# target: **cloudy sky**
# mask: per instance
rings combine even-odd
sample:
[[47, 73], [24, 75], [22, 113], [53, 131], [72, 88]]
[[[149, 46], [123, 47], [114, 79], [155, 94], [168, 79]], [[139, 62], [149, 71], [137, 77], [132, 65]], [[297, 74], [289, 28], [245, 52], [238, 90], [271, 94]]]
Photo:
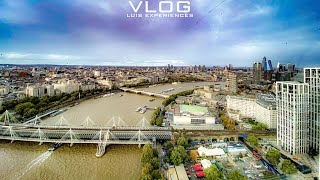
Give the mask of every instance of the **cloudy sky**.
[[[177, 65], [204, 64], [208, 66], [232, 64], [236, 66], [252, 66], [253, 61], [261, 61], [264, 56], [276, 63], [295, 63], [299, 66], [320, 66], [320, 1], [316, 0], [211, 0], [190, 0], [193, 18], [127, 18], [127, 14], [133, 13], [128, 0], [0, 0], [0, 63], [29, 64], [55, 64], [126, 65], [130, 66], [137, 65], [163, 65], [170, 64]], [[159, 0], [149, 0], [150, 8], [157, 8]], [[133, 4], [137, 5], [140, 0], [132, 0]], [[175, 8], [176, 0], [172, 0]], [[144, 3], [140, 9], [144, 11]]]

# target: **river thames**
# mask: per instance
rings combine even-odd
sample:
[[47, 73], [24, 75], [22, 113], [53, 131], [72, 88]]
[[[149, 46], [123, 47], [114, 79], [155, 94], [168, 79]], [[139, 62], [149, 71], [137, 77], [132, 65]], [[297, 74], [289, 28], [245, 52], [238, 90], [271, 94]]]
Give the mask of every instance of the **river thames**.
[[[107, 147], [105, 155], [100, 158], [95, 157], [96, 149], [96, 145], [92, 144], [76, 144], [71, 147], [66, 143], [52, 153], [47, 151], [51, 144], [47, 143], [41, 145], [31, 142], [16, 142], [12, 143], [4, 140], [0, 142], [0, 164], [1, 170], [0, 175], [0, 179], [68, 179], [139, 179], [141, 167], [140, 160], [142, 153], [141, 149], [134, 145], [112, 145]], [[42, 121], [42, 124], [53, 125], [63, 116], [70, 125], [80, 125], [88, 116], [98, 126], [103, 126], [108, 123], [112, 117], [120, 117], [128, 126], [134, 126], [143, 118], [150, 119], [154, 111], [150, 110], [143, 114], [136, 112], [136, 108], [145, 106], [152, 107], [159, 107], [164, 99], [148, 96], [121, 92], [109, 97], [103, 97], [96, 99], [92, 99], [82, 102], [78, 105], [73, 107], [68, 107], [68, 111], [53, 117], [48, 118]], [[193, 83], [184, 83], [175, 85], [169, 84], [146, 88], [143, 90], [154, 92], [160, 92], [174, 87], [174, 90], [166, 94], [171, 94], [205, 85], [213, 85], [213, 82], [195, 82]], [[149, 100], [156, 99], [153, 101]]]

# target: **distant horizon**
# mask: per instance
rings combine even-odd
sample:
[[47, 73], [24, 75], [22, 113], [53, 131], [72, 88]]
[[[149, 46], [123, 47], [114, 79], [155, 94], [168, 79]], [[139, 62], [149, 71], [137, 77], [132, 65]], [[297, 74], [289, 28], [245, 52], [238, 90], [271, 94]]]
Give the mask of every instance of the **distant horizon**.
[[[127, 14], [134, 13], [127, 0], [108, 1], [96, 0], [85, 1], [81, 0], [66, 1], [62, 0], [29, 0], [21, 1], [3, 0], [0, 4], [0, 63], [25, 64], [88, 64], [115, 66], [123, 65], [132, 66], [160, 66], [164, 64], [172, 64], [176, 66], [187, 66], [191, 64], [200, 64], [225, 66], [224, 62], [238, 66], [246, 66], [250, 67], [253, 62], [260, 61], [265, 56], [276, 64], [279, 62], [283, 64], [292, 63], [301, 66], [320, 66], [320, 1], [302, 1], [298, 0], [284, 1], [260, 1], [244, 0], [240, 2], [232, 0], [190, 0], [190, 12], [194, 17], [182, 18], [128, 18]], [[158, 9], [159, 0], [154, 0], [149, 3], [150, 9]], [[140, 0], [131, 0], [136, 8]], [[139, 11], [144, 11], [145, 7], [143, 3]]]
[[[151, 67], [166, 67], [169, 65], [163, 65], [155, 66], [149, 65], [151, 66], [144, 65], [146, 66], [137, 65], [133, 66], [119, 65], [91, 65], [87, 64], [87, 65], [67, 64], [0, 64], [0, 66], [38, 66], [76, 66], [80, 67], [81, 66], [100, 67], [146, 67], [144, 68]], [[195, 66], [199, 67], [199, 65], [203, 66], [203, 65], [207, 68], [218, 67], [223, 68], [229, 65], [229, 64], [222, 66], [216, 65], [210, 66], [202, 64], [195, 64], [191, 66], [193, 67]], [[236, 69], [247, 68], [251, 69], [254, 67], [252, 66], [232, 66], [232, 68]], [[320, 67], [320, 66], [307, 66], [301, 67], [297, 66], [294, 68], [299, 69], [308, 68], [312, 68], [316, 67], [316, 68]], [[177, 66], [173, 65], [173, 67], [188, 67], [191, 65], [181, 65]], [[293, 63], [287, 63], [283, 65], [291, 64]], [[276, 69], [276, 66], [272, 66], [275, 67], [272, 69]]]

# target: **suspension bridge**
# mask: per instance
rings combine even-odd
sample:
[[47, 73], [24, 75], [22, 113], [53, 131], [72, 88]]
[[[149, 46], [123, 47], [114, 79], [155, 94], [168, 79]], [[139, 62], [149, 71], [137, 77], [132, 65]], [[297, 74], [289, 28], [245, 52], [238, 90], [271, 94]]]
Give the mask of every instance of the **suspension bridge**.
[[139, 147], [144, 144], [155, 144], [157, 140], [170, 140], [172, 137], [171, 129], [151, 126], [148, 121], [144, 118], [135, 126], [127, 126], [123, 120], [119, 117], [117, 118], [113, 117], [103, 126], [98, 125], [88, 117], [78, 126], [73, 126], [62, 116], [55, 124], [51, 125], [25, 124], [19, 124], [14, 121], [14, 117], [12, 116], [6, 111], [1, 118], [2, 121], [0, 127], [0, 139], [9, 140], [12, 142], [17, 141], [24, 141], [44, 143], [67, 143], [71, 145], [79, 143], [86, 143], [97, 144], [97, 151], [96, 156], [99, 157], [105, 153], [105, 147], [112, 144], [137, 144]]

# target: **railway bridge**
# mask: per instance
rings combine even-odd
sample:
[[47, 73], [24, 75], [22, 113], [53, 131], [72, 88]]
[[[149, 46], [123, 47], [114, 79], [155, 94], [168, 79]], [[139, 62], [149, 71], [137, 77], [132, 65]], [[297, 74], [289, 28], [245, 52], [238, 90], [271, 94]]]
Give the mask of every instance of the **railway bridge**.
[[67, 143], [71, 145], [79, 143], [86, 143], [97, 144], [97, 156], [100, 157], [105, 153], [105, 146], [113, 144], [135, 144], [139, 146], [149, 143], [155, 145], [156, 141], [160, 141], [171, 140], [172, 137], [172, 133], [169, 128], [164, 128], [151, 126], [144, 118], [135, 126], [129, 126], [125, 125], [121, 118], [112, 118], [106, 125], [102, 126], [97, 125], [88, 117], [84, 122], [77, 126], [70, 125], [64, 117], [62, 116], [55, 124], [51, 125], [25, 124], [11, 123], [9, 114], [4, 115], [4, 122], [0, 122], [0, 139], [9, 140], [12, 142], [17, 141], [24, 141], [44, 143]]

